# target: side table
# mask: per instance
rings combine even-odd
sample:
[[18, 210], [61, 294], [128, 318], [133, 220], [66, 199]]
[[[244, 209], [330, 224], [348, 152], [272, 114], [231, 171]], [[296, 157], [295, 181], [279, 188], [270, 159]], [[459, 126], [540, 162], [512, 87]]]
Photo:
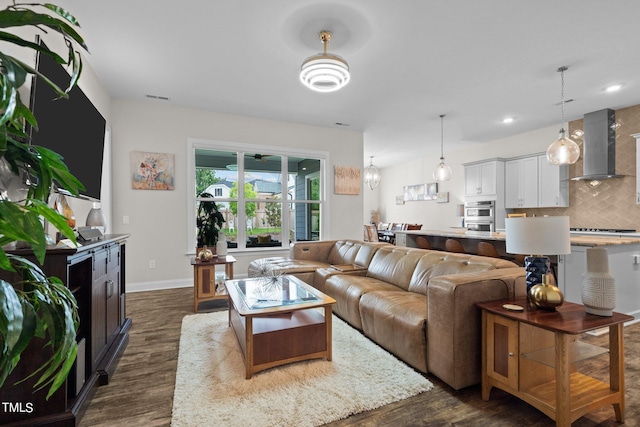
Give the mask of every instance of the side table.
[[[493, 301], [476, 304], [482, 309], [482, 399], [488, 401], [492, 387], [497, 387], [525, 401], [556, 421], [556, 426], [570, 426], [572, 422], [597, 408], [612, 404], [617, 422], [624, 422], [624, 362], [623, 323], [634, 319], [626, 314], [615, 313], [610, 318], [587, 314], [583, 305], [565, 302], [554, 311], [530, 309], [525, 298], [515, 300]], [[609, 352], [609, 384], [578, 372], [578, 362]], [[579, 334], [604, 327], [609, 327], [609, 350], [577, 340]], [[514, 304], [523, 307], [523, 311], [511, 311], [503, 308], [503, 304]]]
[[191, 258], [191, 264], [194, 268], [194, 311], [198, 312], [198, 306], [200, 302], [218, 299], [227, 299], [228, 297], [226, 290], [222, 292], [216, 292], [216, 286], [215, 269], [216, 265], [220, 265], [224, 264], [226, 277], [229, 280], [233, 279], [235, 258], [230, 255], [215, 257], [208, 261], [201, 261], [196, 258]]

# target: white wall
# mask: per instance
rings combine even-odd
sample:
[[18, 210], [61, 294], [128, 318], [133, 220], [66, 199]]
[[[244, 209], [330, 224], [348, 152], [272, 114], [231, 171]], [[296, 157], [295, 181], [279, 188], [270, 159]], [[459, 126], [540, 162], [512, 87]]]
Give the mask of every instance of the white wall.
[[[363, 196], [333, 195], [333, 173], [335, 165], [363, 167], [363, 135], [357, 132], [280, 122], [172, 106], [159, 101], [141, 102], [118, 99], [112, 101], [112, 129], [113, 213], [113, 233], [131, 233], [127, 244], [126, 267], [128, 290], [192, 284], [193, 270], [190, 264], [186, 240], [187, 189], [186, 178], [186, 145], [189, 138], [323, 150], [330, 153], [327, 186], [331, 232], [324, 238], [362, 238], [362, 226]], [[129, 156], [131, 151], [145, 151], [175, 154], [175, 189], [171, 191], [131, 190]], [[235, 268], [236, 276], [246, 274], [248, 263], [253, 259], [265, 256], [264, 252], [232, 253], [238, 260]], [[287, 249], [265, 253], [272, 256], [286, 253]], [[156, 269], [148, 269], [150, 259], [156, 261]], [[124, 215], [129, 216], [130, 223], [126, 225], [121, 222]]]
[[432, 173], [439, 160], [439, 152], [434, 151], [431, 156], [410, 160], [381, 170], [382, 177], [376, 195], [365, 192], [365, 210], [362, 215], [367, 223], [371, 209], [380, 208], [382, 222], [403, 222], [423, 224], [423, 229], [440, 229], [461, 225], [461, 220], [456, 215], [456, 205], [464, 202], [464, 163], [498, 157], [506, 158], [542, 152], [557, 138], [558, 125], [486, 143], [471, 145], [462, 150], [451, 152], [446, 155], [446, 163], [452, 167], [452, 180], [439, 184], [438, 192], [449, 192], [449, 203], [436, 203], [436, 201], [423, 201], [407, 202], [403, 205], [395, 205], [395, 197], [402, 194], [403, 186], [433, 182]]

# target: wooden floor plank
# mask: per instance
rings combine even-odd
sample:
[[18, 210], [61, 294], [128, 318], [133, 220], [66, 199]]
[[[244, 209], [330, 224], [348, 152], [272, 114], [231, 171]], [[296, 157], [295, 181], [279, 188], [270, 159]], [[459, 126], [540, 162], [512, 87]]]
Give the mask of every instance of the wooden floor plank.
[[[187, 288], [127, 294], [127, 316], [133, 320], [129, 344], [110, 383], [99, 388], [81, 422], [79, 427], [120, 425], [150, 427], [170, 425], [181, 324], [183, 316], [193, 313], [193, 290]], [[431, 391], [378, 409], [353, 416], [327, 425], [332, 427], [357, 426], [430, 426], [552, 426], [556, 424], [538, 411], [516, 398], [494, 388], [488, 402], [481, 401], [479, 385], [456, 391], [431, 375], [426, 376], [436, 386]], [[640, 323], [625, 328], [626, 416], [626, 427], [640, 426]], [[613, 407], [607, 407], [585, 416], [575, 422], [573, 427], [621, 426], [615, 421]], [[604, 380], [608, 379], [607, 358], [602, 356], [584, 363], [580, 371]], [[597, 345], [608, 346], [608, 335], [598, 337], [586, 336], [582, 339]]]

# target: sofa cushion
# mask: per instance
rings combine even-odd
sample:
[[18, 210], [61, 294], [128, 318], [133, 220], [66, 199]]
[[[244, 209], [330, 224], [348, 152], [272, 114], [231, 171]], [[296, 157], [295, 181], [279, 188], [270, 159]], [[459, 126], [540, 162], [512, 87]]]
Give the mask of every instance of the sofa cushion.
[[333, 312], [338, 315], [354, 327], [362, 331], [361, 319], [359, 309], [359, 304], [361, 296], [369, 292], [382, 290], [387, 291], [398, 291], [397, 287], [389, 283], [366, 276], [344, 275], [333, 275], [325, 283], [325, 293], [335, 299], [336, 302], [333, 307]]
[[367, 276], [390, 283], [404, 290], [408, 290], [410, 280], [419, 261], [425, 254], [425, 250], [417, 249], [403, 248], [391, 246], [386, 246], [378, 249], [375, 253], [369, 265]]
[[334, 265], [351, 264], [355, 264], [364, 266], [368, 266], [374, 254], [380, 246], [379, 244], [373, 244], [359, 241], [347, 240], [338, 240], [332, 247], [327, 258], [327, 262]]
[[432, 278], [452, 274], [461, 274], [474, 272], [494, 270], [495, 266], [491, 263], [480, 257], [474, 256], [468, 257], [452, 256], [444, 252], [436, 253], [432, 252], [423, 256], [418, 263], [411, 278], [408, 289], [410, 292], [414, 292], [427, 295], [427, 285]]
[[412, 292], [398, 291], [373, 291], [363, 295], [360, 300], [360, 313], [363, 333], [368, 337], [415, 368], [425, 373], [427, 372], [427, 340], [426, 336], [427, 308], [426, 296]]

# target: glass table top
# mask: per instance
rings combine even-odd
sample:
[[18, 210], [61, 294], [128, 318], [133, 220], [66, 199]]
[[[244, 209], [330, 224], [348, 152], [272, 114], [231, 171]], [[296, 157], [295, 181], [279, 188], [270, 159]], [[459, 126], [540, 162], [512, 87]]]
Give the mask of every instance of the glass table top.
[[310, 302], [322, 301], [322, 299], [303, 286], [298, 280], [284, 276], [278, 277], [260, 277], [242, 280], [235, 280], [230, 282], [237, 290], [239, 296], [249, 309], [259, 309], [266, 308], [281, 307]]

